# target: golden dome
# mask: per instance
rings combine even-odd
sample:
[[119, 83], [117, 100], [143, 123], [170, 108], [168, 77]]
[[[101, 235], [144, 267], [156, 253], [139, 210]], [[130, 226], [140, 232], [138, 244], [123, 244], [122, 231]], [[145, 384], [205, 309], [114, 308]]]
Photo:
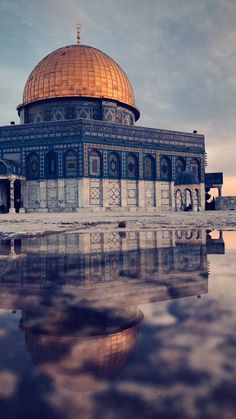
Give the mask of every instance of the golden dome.
[[23, 106], [32, 102], [48, 99], [67, 97], [78, 97], [101, 98], [116, 100], [134, 108], [134, 111], [138, 112], [135, 107], [135, 101], [132, 87], [125, 73], [117, 63], [103, 52], [95, 48], [89, 46], [77, 44], [60, 48], [46, 56], [34, 69], [31, 73], [25, 85], [23, 97]]

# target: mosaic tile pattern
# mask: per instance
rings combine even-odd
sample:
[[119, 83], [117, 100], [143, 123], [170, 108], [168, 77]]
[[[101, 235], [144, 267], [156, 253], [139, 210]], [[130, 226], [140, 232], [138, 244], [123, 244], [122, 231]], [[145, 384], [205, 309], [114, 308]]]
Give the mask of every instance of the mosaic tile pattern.
[[92, 233], [90, 236], [90, 251], [92, 252], [97, 251], [101, 251], [103, 247], [103, 240], [102, 233]]
[[127, 189], [127, 206], [138, 206], [138, 183], [135, 179], [134, 181], [127, 181], [126, 185]]
[[119, 180], [110, 181], [108, 183], [108, 188], [109, 202], [109, 206], [118, 207], [121, 205], [121, 185]]
[[118, 232], [114, 232], [114, 233], [109, 234], [109, 239], [108, 237], [109, 245], [109, 249], [112, 250], [116, 250], [121, 249], [121, 238]]
[[144, 186], [144, 200], [145, 206], [150, 207], [154, 207], [155, 205], [155, 183], [152, 181], [145, 181]]
[[101, 206], [102, 204], [102, 183], [100, 179], [90, 179], [90, 193], [89, 191], [90, 205], [93, 206]]

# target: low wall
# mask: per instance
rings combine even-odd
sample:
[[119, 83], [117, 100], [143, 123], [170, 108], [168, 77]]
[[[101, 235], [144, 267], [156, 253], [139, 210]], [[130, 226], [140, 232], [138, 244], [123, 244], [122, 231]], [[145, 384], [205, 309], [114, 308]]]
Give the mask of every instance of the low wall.
[[223, 196], [221, 197], [217, 197], [215, 200], [215, 209], [218, 210], [236, 210], [236, 196]]

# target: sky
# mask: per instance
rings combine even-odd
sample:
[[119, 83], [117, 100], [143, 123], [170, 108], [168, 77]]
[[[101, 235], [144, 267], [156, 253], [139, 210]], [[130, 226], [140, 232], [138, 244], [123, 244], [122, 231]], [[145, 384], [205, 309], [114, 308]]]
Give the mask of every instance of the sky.
[[228, 195], [236, 195], [236, 143], [235, 139], [236, 125], [235, 107], [236, 95], [236, 0], [145, 0], [66, 0], [0, 0], [0, 126], [8, 124], [13, 120], [19, 122], [15, 107], [22, 101], [23, 89], [28, 76], [36, 64], [46, 55], [56, 49], [76, 42], [76, 24], [81, 22], [81, 43], [93, 46], [105, 52], [118, 62], [128, 76], [133, 86], [137, 106], [140, 110], [142, 116], [136, 125], [191, 132], [195, 129], [206, 136], [206, 148], [208, 155], [208, 172], [217, 171], [224, 171], [224, 185], [223, 194]]

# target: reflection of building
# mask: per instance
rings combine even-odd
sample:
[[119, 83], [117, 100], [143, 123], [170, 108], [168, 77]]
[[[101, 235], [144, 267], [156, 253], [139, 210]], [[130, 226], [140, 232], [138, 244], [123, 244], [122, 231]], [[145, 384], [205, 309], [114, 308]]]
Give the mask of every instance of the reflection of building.
[[[104, 304], [112, 304], [129, 296], [136, 300], [135, 305], [152, 300], [168, 299], [170, 294], [174, 296], [180, 294], [185, 295], [194, 294], [197, 288], [199, 293], [207, 291], [207, 262], [206, 233], [200, 230], [188, 231], [155, 231], [95, 233], [54, 235], [19, 241], [4, 240], [0, 241], [0, 247], [2, 255], [0, 259], [0, 271], [1, 275], [0, 286], [4, 288], [1, 293], [2, 297], [7, 290], [10, 299], [10, 294], [17, 290], [18, 298], [23, 293], [40, 293], [52, 289], [56, 289], [62, 293], [66, 289], [74, 292], [74, 298], [97, 301], [104, 300]], [[7, 304], [6, 294], [2, 302]]]
[[30, 75], [25, 86], [22, 105], [17, 106], [21, 124], [0, 128], [0, 211], [38, 211], [42, 212], [55, 211], [77, 211], [81, 208], [146, 208], [186, 210], [203, 210], [205, 206], [205, 137], [196, 132], [188, 133], [134, 126], [140, 115], [135, 103], [133, 91], [129, 79], [117, 63], [100, 50], [79, 43], [79, 36], [78, 43], [58, 49], [47, 56], [37, 65]]
[[219, 233], [218, 238], [211, 238], [210, 231], [208, 231], [207, 236], [207, 253], [210, 254], [224, 254], [225, 252], [225, 245], [223, 237], [223, 231], [219, 231]]
[[103, 387], [108, 381], [113, 379], [125, 368], [138, 340], [139, 324], [144, 316], [138, 308], [139, 304], [206, 293], [208, 289], [208, 275], [206, 243], [210, 240], [202, 230], [180, 231], [162, 231], [95, 233], [55, 235], [33, 239], [1, 241], [0, 279], [0, 308], [22, 309], [20, 328], [24, 332], [27, 349], [33, 362], [41, 373], [45, 374], [60, 388], [89, 393]]

